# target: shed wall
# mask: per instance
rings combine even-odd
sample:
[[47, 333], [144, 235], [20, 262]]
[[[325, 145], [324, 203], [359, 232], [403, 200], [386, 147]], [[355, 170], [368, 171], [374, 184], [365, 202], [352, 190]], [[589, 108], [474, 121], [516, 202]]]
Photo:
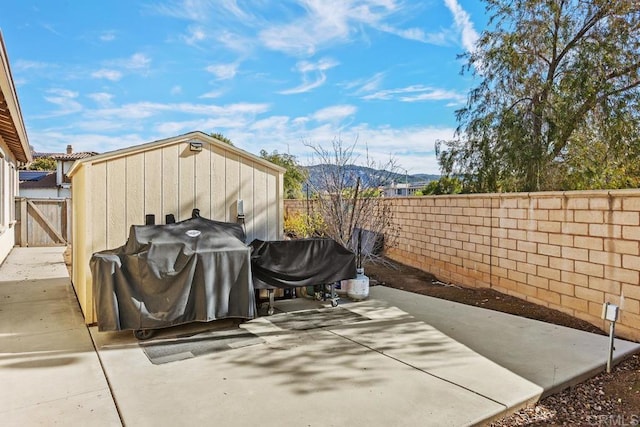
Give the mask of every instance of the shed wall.
[[81, 168], [74, 179], [75, 182], [72, 188], [72, 234], [73, 238], [72, 249], [72, 280], [78, 299], [87, 319], [92, 319], [93, 315], [93, 307], [92, 300], [88, 298], [87, 289], [91, 289], [91, 277], [89, 269], [88, 261], [85, 254], [90, 253], [91, 249], [87, 232], [87, 219], [91, 215], [88, 190], [87, 168]]
[[166, 214], [174, 214], [177, 222], [190, 218], [194, 208], [198, 208], [202, 217], [220, 221], [236, 222], [237, 200], [242, 199], [244, 204], [247, 243], [256, 238], [265, 240], [282, 238], [282, 173], [212, 144], [203, 144], [202, 152], [191, 151], [189, 142], [185, 141], [123, 156], [84, 164], [73, 177], [74, 200], [75, 242], [81, 246], [74, 253], [74, 268], [78, 269], [78, 275], [74, 270], [74, 284], [79, 295], [83, 296], [81, 303], [87, 323], [94, 323], [92, 284], [89, 262], [93, 253], [125, 244], [131, 224], [144, 224], [146, 213], [155, 215], [156, 224], [164, 223]]

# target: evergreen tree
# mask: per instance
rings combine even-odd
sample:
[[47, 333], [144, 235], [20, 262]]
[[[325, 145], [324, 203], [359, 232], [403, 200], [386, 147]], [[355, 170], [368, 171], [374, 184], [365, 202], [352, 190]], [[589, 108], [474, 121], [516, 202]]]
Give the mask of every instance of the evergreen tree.
[[454, 140], [439, 143], [438, 156], [443, 173], [462, 178], [468, 191], [529, 191], [583, 188], [609, 188], [637, 186], [640, 180], [640, 166], [636, 160], [640, 150], [640, 2], [629, 0], [487, 0], [490, 17], [489, 29], [482, 34], [474, 51], [466, 54], [468, 62], [464, 70], [472, 72], [481, 82], [469, 93], [467, 105], [457, 112], [459, 127]]

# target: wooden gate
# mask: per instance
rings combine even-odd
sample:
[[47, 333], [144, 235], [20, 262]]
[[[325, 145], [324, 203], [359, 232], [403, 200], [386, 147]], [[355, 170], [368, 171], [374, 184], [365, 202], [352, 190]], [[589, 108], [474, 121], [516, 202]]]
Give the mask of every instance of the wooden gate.
[[16, 197], [16, 245], [25, 246], [63, 246], [70, 242], [70, 212], [71, 204], [69, 199], [35, 199]]

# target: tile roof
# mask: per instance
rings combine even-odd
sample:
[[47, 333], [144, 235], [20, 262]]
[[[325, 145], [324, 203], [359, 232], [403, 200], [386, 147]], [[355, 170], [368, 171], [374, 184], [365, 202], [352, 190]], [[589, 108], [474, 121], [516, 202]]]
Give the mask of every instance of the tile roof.
[[94, 156], [98, 154], [97, 152], [78, 152], [74, 153], [69, 153], [71, 154], [63, 153], [53, 153], [49, 156], [55, 160], [67, 161], [82, 159]]

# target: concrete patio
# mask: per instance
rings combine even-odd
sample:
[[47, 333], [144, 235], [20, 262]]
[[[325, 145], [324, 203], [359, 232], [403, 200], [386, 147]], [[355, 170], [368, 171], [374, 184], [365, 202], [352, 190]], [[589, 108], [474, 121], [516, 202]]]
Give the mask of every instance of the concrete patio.
[[[195, 329], [212, 330], [234, 327], [260, 338], [250, 345], [154, 365], [131, 332], [100, 332], [84, 324], [62, 257], [63, 248], [15, 248], [0, 269], [0, 414], [4, 425], [21, 425], [164, 426], [209, 424], [222, 425], [378, 426], [467, 425], [481, 424], [538, 400], [541, 395], [552, 392], [603, 370], [606, 361], [607, 337], [382, 287], [372, 287], [369, 301], [341, 304], [341, 309], [358, 316], [360, 321], [306, 330], [289, 329], [276, 322], [277, 317], [262, 317], [238, 325], [229, 320], [171, 328], [159, 332], [152, 341], [163, 342]], [[303, 310], [317, 309], [322, 303], [305, 299], [278, 301], [276, 307], [285, 317]], [[637, 344], [616, 339], [616, 360], [640, 349]]]

